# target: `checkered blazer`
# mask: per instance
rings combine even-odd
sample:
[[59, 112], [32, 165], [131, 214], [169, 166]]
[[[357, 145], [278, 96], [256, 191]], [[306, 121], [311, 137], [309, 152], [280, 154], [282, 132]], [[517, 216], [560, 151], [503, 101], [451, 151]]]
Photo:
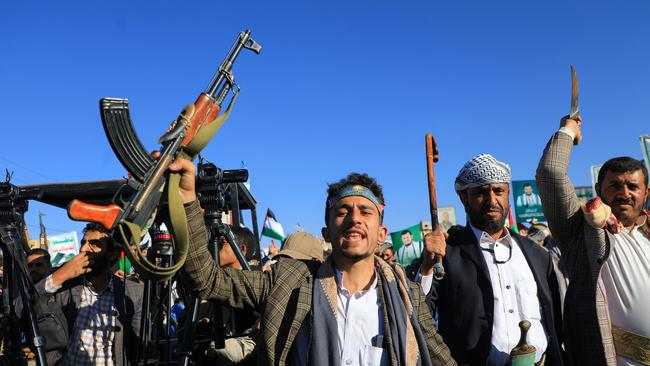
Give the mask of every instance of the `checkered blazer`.
[[557, 240], [562, 252], [560, 266], [570, 280], [565, 299], [564, 318], [566, 350], [570, 361], [573, 365], [616, 365], [616, 359], [606, 302], [602, 290], [598, 285], [601, 266], [606, 261], [610, 251], [610, 245], [604, 230], [594, 228], [586, 223], [573, 186], [567, 175], [568, 166], [574, 140], [566, 133], [556, 132], [547, 144], [537, 170], [536, 178], [542, 201], [544, 213], [552, 233]]
[[[266, 365], [285, 365], [291, 361], [291, 349], [299, 329], [311, 310], [313, 281], [314, 275], [320, 264], [314, 261], [300, 261], [287, 258], [280, 259], [270, 272], [230, 270], [217, 267], [207, 248], [207, 234], [198, 203], [194, 202], [186, 207], [191, 239], [189, 251], [183, 271], [184, 277], [199, 298], [220, 301], [235, 308], [256, 310], [262, 314], [262, 334], [259, 363]], [[447, 347], [435, 330], [435, 322], [418, 285], [412, 284], [413, 303], [416, 308], [420, 326], [427, 339], [427, 345], [434, 365], [455, 365]], [[387, 347], [392, 366], [398, 366], [392, 347]], [[385, 331], [387, 345], [392, 343], [390, 332]], [[384, 312], [384, 324], [390, 325]]]

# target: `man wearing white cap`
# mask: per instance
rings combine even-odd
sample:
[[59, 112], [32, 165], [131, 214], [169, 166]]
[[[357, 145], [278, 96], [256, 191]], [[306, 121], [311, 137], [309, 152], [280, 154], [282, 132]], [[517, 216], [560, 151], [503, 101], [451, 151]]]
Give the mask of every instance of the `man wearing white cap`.
[[[511, 177], [510, 167], [488, 154], [481, 154], [468, 161], [459, 172], [455, 182], [455, 189], [465, 209], [469, 223], [463, 230], [452, 233], [446, 241], [443, 234], [430, 234], [425, 237], [425, 248], [420, 272], [423, 291], [430, 288], [429, 301], [439, 313], [439, 332], [449, 346], [452, 355], [459, 365], [510, 365], [510, 350], [518, 343], [520, 336], [519, 322], [526, 319], [532, 324], [526, 340], [536, 348], [536, 362], [557, 365], [563, 364], [558, 336], [560, 332], [559, 299], [557, 295], [557, 284], [550, 255], [534, 242], [505, 228], [505, 220], [509, 211], [509, 185]], [[441, 281], [432, 277], [434, 254], [445, 254], [444, 265], [447, 273]]]

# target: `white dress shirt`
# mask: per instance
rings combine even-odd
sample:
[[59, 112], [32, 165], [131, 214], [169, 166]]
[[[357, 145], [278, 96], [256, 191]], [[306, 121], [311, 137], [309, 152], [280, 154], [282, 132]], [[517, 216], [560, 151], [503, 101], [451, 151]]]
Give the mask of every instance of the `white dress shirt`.
[[[601, 277], [607, 301], [610, 318], [612, 324], [631, 332], [650, 338], [650, 316], [647, 315], [650, 308], [650, 238], [640, 230], [640, 226], [636, 226], [629, 231], [623, 227], [622, 232], [615, 234], [607, 233], [611, 246], [611, 253], [601, 270]], [[640, 364], [619, 356], [617, 356], [617, 365], [635, 366]]]
[[337, 307], [338, 313], [336, 319], [337, 323], [339, 348], [341, 350], [340, 361], [340, 366], [373, 365], [388, 365], [388, 356], [386, 350], [382, 348], [384, 331], [382, 305], [377, 292], [378, 274], [375, 278], [369, 289], [365, 291], [358, 291], [352, 294], [344, 287], [342, 279], [343, 273], [336, 268], [338, 291]]
[[[490, 235], [470, 225], [476, 237], [488, 268], [493, 291], [494, 305], [494, 315], [491, 342], [492, 346], [488, 359], [488, 365], [506, 365], [510, 363], [510, 351], [517, 345], [521, 333], [518, 325], [520, 321], [527, 320], [532, 324], [528, 332], [527, 342], [536, 347], [536, 362], [540, 361], [548, 343], [546, 333], [541, 322], [541, 314], [539, 301], [537, 297], [537, 286], [533, 274], [523, 253], [515, 241], [506, 229], [506, 235], [495, 241]], [[422, 276], [418, 273], [415, 280], [420, 282], [422, 290], [426, 295], [430, 291], [433, 275]]]
[[515, 241], [506, 229], [506, 235], [495, 241], [490, 235], [470, 225], [477, 239], [490, 274], [494, 300], [494, 316], [491, 342], [492, 346], [488, 359], [489, 365], [504, 365], [509, 364], [511, 350], [517, 345], [521, 333], [518, 325], [521, 320], [528, 320], [531, 324], [527, 341], [536, 348], [535, 362], [539, 362], [547, 346], [547, 337], [541, 321], [541, 314], [539, 301], [537, 297], [537, 285], [527, 261], [523, 253]]

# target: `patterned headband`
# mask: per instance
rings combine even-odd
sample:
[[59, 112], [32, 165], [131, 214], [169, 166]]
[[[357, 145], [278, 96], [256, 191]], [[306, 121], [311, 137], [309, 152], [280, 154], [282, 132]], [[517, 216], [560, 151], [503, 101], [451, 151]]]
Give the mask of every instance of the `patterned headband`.
[[455, 189], [457, 193], [468, 188], [478, 187], [489, 184], [498, 183], [509, 183], [511, 179], [511, 173], [509, 165], [499, 161], [489, 154], [480, 154], [469, 161], [461, 168], [455, 181]]
[[356, 184], [358, 185], [350, 185], [345, 187], [334, 196], [329, 198], [328, 203], [329, 208], [333, 207], [336, 202], [340, 201], [342, 198], [350, 196], [360, 196], [365, 198], [371, 201], [377, 208], [380, 214], [383, 212], [385, 205], [381, 204], [378, 198], [374, 194], [371, 190], [366, 187]]

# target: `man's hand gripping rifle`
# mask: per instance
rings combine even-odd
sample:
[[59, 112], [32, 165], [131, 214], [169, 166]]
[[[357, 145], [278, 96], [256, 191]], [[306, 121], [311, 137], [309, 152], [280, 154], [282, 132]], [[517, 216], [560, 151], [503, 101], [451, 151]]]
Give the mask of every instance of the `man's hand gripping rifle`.
[[[184, 263], [187, 252], [189, 236], [183, 204], [178, 193], [179, 175], [175, 173], [168, 173], [167, 169], [174, 159], [183, 158], [193, 159], [206, 145], [228, 117], [239, 91], [232, 72], [233, 64], [242, 49], [247, 49], [259, 54], [262, 47], [250, 38], [250, 31], [241, 32], [225, 59], [203, 93], [200, 94], [195, 103], [186, 107], [159, 140], [161, 146], [159, 159], [153, 160], [138, 138], [132, 125], [126, 99], [105, 98], [100, 101], [103, 125], [109, 141], [115, 153], [130, 174], [129, 185], [136, 188], [136, 193], [120, 205], [97, 206], [74, 200], [68, 207], [68, 214], [72, 220], [97, 222], [113, 232], [116, 240], [125, 246], [125, 253], [138, 273], [152, 280], [164, 280], [172, 276]], [[173, 266], [165, 268], [157, 266], [146, 259], [138, 249], [143, 229], [152, 219], [160, 203], [161, 197], [166, 191], [172, 234], [175, 243], [176, 261]], [[225, 112], [217, 118], [224, 100], [232, 90], [233, 96]]]

